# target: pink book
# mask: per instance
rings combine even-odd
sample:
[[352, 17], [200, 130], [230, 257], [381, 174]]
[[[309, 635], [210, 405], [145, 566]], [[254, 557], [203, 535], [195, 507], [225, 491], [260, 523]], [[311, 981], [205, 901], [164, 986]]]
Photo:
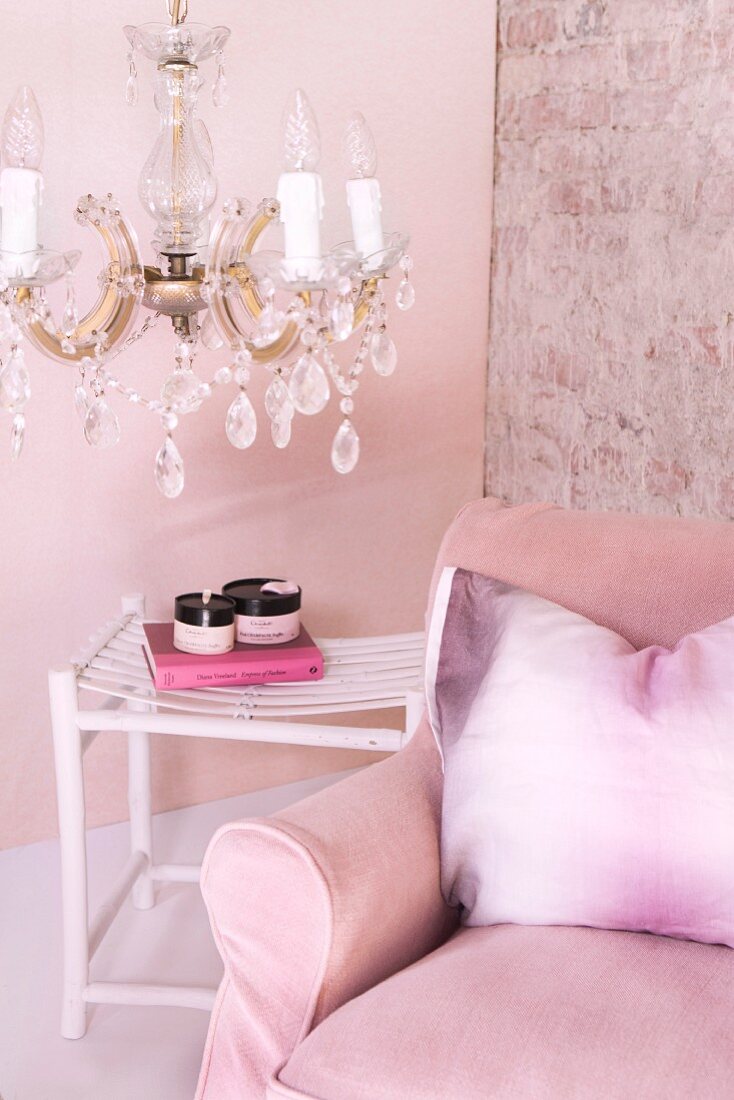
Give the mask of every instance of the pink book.
[[145, 637], [143, 648], [156, 690], [169, 690], [263, 684], [273, 682], [296, 682], [320, 680], [324, 675], [323, 656], [304, 627], [293, 641], [276, 645], [264, 646], [236, 643], [233, 650], [225, 654], [205, 656], [188, 654], [177, 650], [173, 645], [173, 623], [145, 623], [144, 627]]

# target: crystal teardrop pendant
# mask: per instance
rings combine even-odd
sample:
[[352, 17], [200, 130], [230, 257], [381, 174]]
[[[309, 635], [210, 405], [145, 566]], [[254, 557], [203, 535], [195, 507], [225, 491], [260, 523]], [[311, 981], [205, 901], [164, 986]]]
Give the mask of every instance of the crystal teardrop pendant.
[[219, 350], [223, 345], [223, 341], [217, 330], [210, 311], [207, 312], [201, 327], [200, 337], [203, 345], [210, 350]]
[[360, 449], [360, 442], [359, 437], [351, 421], [346, 417], [338, 429], [334, 438], [331, 453], [331, 459], [334, 469], [341, 474], [347, 474], [355, 468], [359, 459]]
[[137, 72], [132, 53], [129, 56], [129, 74], [127, 82], [125, 95], [126, 103], [130, 106], [135, 106], [138, 98]]
[[187, 414], [197, 411], [200, 407], [202, 402], [199, 392], [201, 381], [191, 370], [186, 369], [173, 371], [164, 382], [161, 392], [161, 399], [181, 414]]
[[396, 303], [399, 309], [406, 311], [413, 307], [415, 300], [415, 291], [412, 283], [405, 277], [399, 284], [396, 295]]
[[334, 339], [338, 341], [344, 341], [350, 336], [353, 330], [354, 322], [354, 306], [352, 300], [338, 300], [332, 308], [330, 314], [330, 331]]
[[227, 107], [229, 100], [229, 92], [227, 89], [227, 78], [224, 74], [224, 66], [220, 64], [215, 84], [211, 90], [211, 100], [215, 107]]
[[272, 421], [284, 419], [290, 420], [294, 415], [295, 410], [286, 384], [280, 376], [275, 376], [266, 390], [264, 402], [267, 414]]
[[75, 407], [78, 415], [83, 422], [85, 421], [89, 407], [89, 398], [86, 390], [84, 386], [80, 384], [75, 387], [74, 396]]
[[314, 415], [321, 411], [327, 404], [330, 394], [328, 379], [322, 367], [311, 353], [307, 351], [297, 362], [290, 379], [289, 386], [290, 397], [297, 411], [306, 415]]
[[62, 318], [61, 328], [64, 335], [69, 338], [73, 335], [77, 328], [79, 320], [73, 283], [69, 280], [67, 286], [67, 293], [66, 302]]
[[274, 445], [279, 449], [283, 449], [287, 447], [291, 439], [292, 421], [289, 417], [277, 420], [271, 421], [271, 433]]
[[120, 424], [116, 414], [103, 397], [99, 397], [89, 406], [84, 423], [84, 435], [89, 445], [103, 449], [114, 446], [120, 440]]
[[257, 423], [255, 411], [249, 397], [245, 392], [241, 391], [231, 404], [227, 413], [225, 428], [228, 440], [236, 449], [245, 449], [252, 445], [256, 437], [257, 431]]
[[23, 445], [25, 433], [25, 416], [21, 413], [14, 415], [11, 433], [11, 458], [14, 462], [19, 458]]
[[184, 487], [184, 467], [182, 458], [172, 438], [167, 436], [157, 454], [155, 464], [155, 479], [158, 488], [163, 495], [170, 499], [178, 498]]
[[384, 332], [377, 332], [372, 337], [370, 343], [370, 354], [373, 366], [376, 372], [383, 377], [388, 377], [394, 373], [397, 363], [397, 350], [393, 340]]
[[20, 412], [28, 401], [31, 395], [29, 375], [20, 356], [12, 356], [5, 366], [0, 371], [0, 408], [10, 412]]

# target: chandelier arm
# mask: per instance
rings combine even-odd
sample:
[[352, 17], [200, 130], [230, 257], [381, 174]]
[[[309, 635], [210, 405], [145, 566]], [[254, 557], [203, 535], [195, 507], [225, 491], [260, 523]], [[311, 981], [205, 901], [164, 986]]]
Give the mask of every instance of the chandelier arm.
[[213, 320], [223, 340], [233, 349], [245, 348], [251, 352], [254, 361], [267, 364], [289, 353], [297, 342], [299, 331], [295, 322], [289, 322], [278, 339], [265, 347], [258, 348], [251, 342], [250, 335], [239, 317], [243, 311], [246, 319], [256, 325], [264, 307], [255, 279], [250, 272], [245, 259], [251, 252], [260, 237], [280, 213], [276, 202], [263, 203], [256, 214], [248, 220], [241, 203], [232, 203], [216, 225], [211, 239], [210, 256], [206, 274], [210, 291], [210, 308]]
[[[144, 282], [136, 234], [132, 226], [121, 214], [111, 196], [100, 202], [85, 195], [78, 203], [75, 220], [97, 232], [109, 257], [103, 272], [104, 283], [99, 299], [68, 337], [63, 332], [49, 333], [42, 320], [29, 321], [26, 334], [36, 348], [48, 357], [65, 364], [78, 364], [83, 358], [93, 356], [96, 345], [101, 342], [107, 350], [122, 342], [132, 328], [138, 313]], [[14, 293], [18, 303], [28, 302], [36, 292], [27, 287], [18, 287]], [[70, 348], [68, 353], [63, 350], [64, 346]]]
[[[296, 344], [299, 333], [298, 326], [290, 321], [277, 339], [265, 347], [255, 347], [237, 316], [243, 310], [248, 320], [256, 325], [264, 307], [256, 279], [246, 263], [261, 236], [279, 218], [279, 205], [273, 200], [265, 200], [248, 222], [242, 203], [233, 202], [215, 227], [212, 237], [207, 276], [210, 286], [210, 308], [214, 322], [223, 340], [233, 349], [245, 347], [250, 351], [255, 362], [269, 363], [288, 354]], [[363, 324], [379, 285], [379, 277], [371, 277], [362, 282], [355, 304], [353, 333]], [[305, 290], [300, 296], [307, 307], [311, 304], [311, 294]]]

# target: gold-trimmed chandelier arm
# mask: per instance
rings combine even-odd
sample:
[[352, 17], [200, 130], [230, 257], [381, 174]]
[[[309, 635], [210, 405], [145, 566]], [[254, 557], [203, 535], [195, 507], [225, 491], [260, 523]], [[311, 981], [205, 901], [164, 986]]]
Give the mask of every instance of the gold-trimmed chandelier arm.
[[[77, 222], [94, 230], [101, 238], [107, 257], [100, 279], [102, 287], [99, 299], [71, 333], [50, 332], [43, 320], [31, 321], [28, 326], [28, 337], [35, 346], [47, 356], [66, 364], [78, 364], [83, 358], [93, 356], [98, 342], [108, 350], [119, 344], [126, 337], [133, 325], [138, 312], [144, 284], [143, 273], [136, 234], [132, 226], [121, 214], [111, 195], [100, 201], [89, 195], [80, 199], [75, 214]], [[21, 287], [16, 292], [17, 302], [27, 301], [33, 293], [29, 288]]]
[[262, 234], [280, 214], [278, 204], [272, 201], [261, 204], [256, 214], [248, 220], [245, 205], [238, 200], [229, 204], [216, 226], [212, 235], [207, 273], [210, 311], [221, 336], [231, 348], [247, 348], [256, 362], [268, 363], [289, 353], [298, 339], [298, 328], [295, 322], [289, 322], [278, 339], [265, 347], [259, 348], [252, 344], [250, 327], [256, 325], [264, 307], [256, 282], [246, 265], [245, 257], [250, 254]]
[[[269, 363], [289, 353], [297, 342], [299, 331], [295, 322], [289, 322], [280, 336], [266, 347], [255, 347], [245, 324], [256, 325], [264, 308], [257, 281], [249, 269], [247, 262], [261, 236], [279, 217], [279, 204], [274, 200], [266, 200], [260, 204], [256, 214], [247, 220], [244, 203], [236, 200], [228, 205], [212, 236], [207, 276], [210, 311], [221, 336], [232, 348], [247, 347], [256, 362]], [[379, 277], [373, 277], [363, 281], [355, 303], [353, 332], [365, 322], [373, 298], [379, 288]], [[311, 293], [304, 291], [299, 294], [307, 307], [311, 304]]]

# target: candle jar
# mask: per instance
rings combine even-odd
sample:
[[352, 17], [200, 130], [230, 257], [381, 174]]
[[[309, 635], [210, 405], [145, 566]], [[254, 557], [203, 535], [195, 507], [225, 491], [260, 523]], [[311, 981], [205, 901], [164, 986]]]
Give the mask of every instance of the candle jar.
[[233, 649], [235, 638], [235, 601], [225, 595], [214, 594], [208, 589], [201, 593], [190, 593], [177, 596], [175, 600], [174, 635], [173, 643], [175, 648], [183, 652], [200, 655], [214, 655], [226, 653]]
[[297, 639], [300, 631], [301, 588], [293, 582], [264, 578], [250, 578], [230, 582], [223, 587], [223, 593], [234, 599], [236, 607], [236, 640], [240, 643], [263, 645], [277, 645]]

